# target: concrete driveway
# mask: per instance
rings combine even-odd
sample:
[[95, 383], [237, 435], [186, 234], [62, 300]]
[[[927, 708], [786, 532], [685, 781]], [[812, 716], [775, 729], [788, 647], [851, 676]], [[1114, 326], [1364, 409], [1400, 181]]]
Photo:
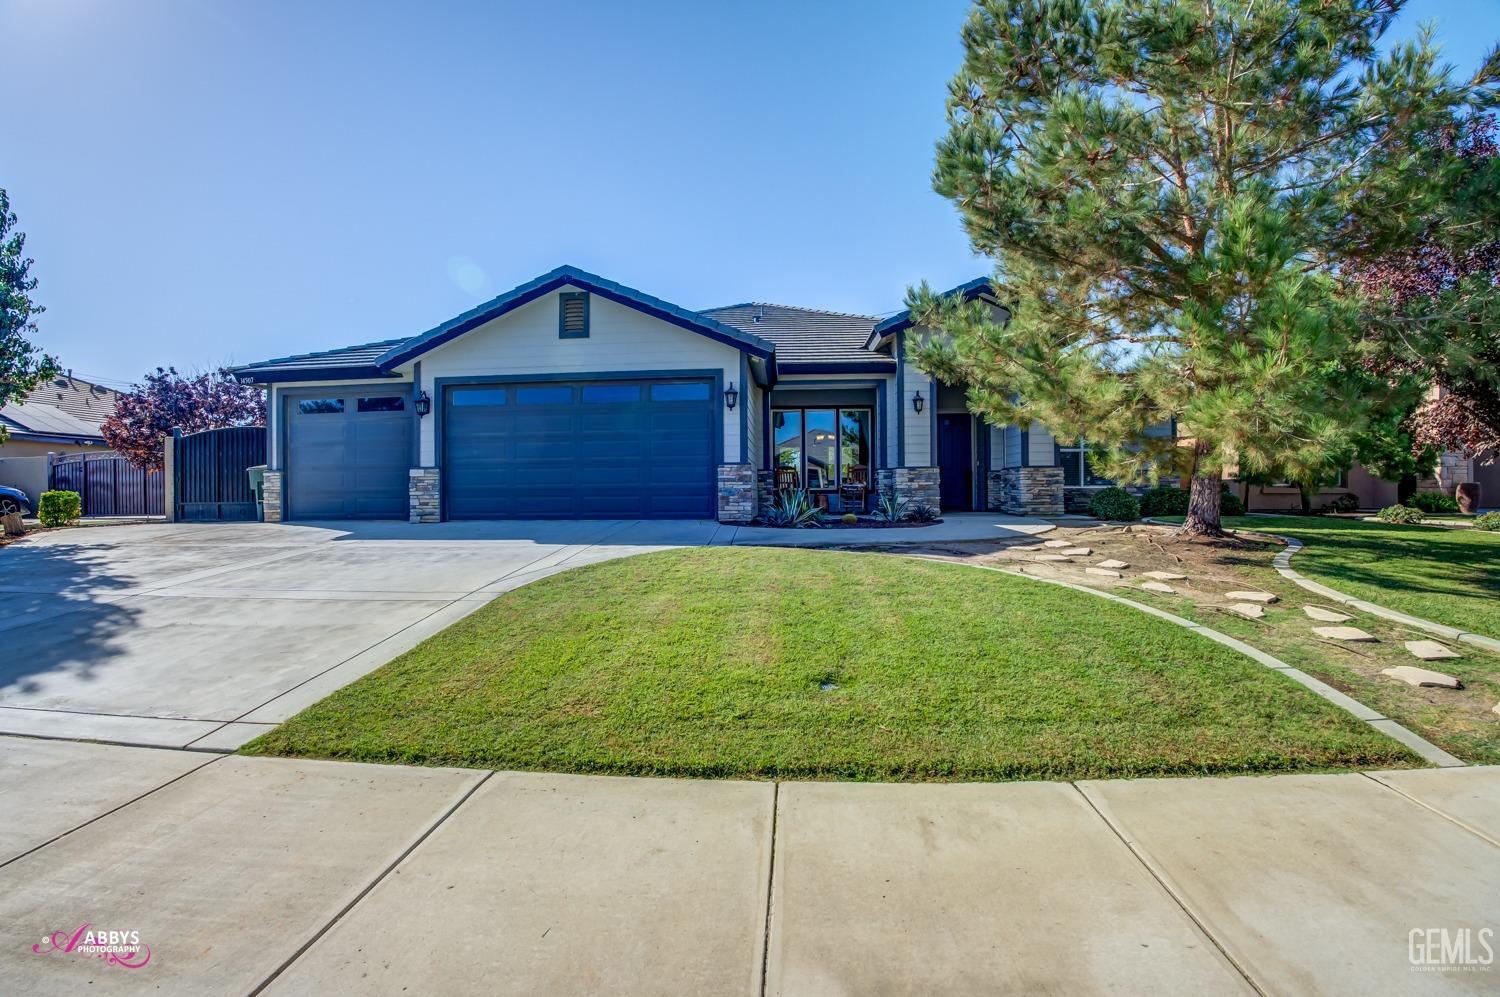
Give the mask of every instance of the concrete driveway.
[[781, 543], [818, 544], [975, 539], [1022, 535], [1052, 529], [1044, 520], [961, 513], [935, 526], [906, 530], [771, 530], [725, 526], [709, 521], [486, 522], [415, 525], [400, 522], [304, 524], [145, 524], [91, 527], [45, 533], [0, 550], [0, 648], [0, 733], [219, 751], [232, 750], [336, 689], [380, 666], [498, 595], [540, 577], [584, 564], [654, 550], [693, 545]]
[[[901, 785], [629, 779], [268, 759], [0, 736], [0, 938], [0, 980], [15, 994], [711, 994], [762, 995], [949, 994], [1494, 994], [1500, 987], [1495, 951], [1500, 909], [1500, 767], [1386, 773], [1060, 783]], [[132, 969], [66, 947], [79, 925], [138, 934], [151, 959]]]

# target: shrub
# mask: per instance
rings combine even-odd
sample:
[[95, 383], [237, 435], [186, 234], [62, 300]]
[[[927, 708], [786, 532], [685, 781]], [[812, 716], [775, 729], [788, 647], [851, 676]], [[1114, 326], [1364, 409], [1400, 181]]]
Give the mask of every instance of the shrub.
[[1172, 486], [1158, 486], [1147, 491], [1140, 500], [1140, 510], [1142, 515], [1150, 517], [1165, 516], [1179, 516], [1186, 515], [1189, 506], [1190, 494], [1188, 490]]
[[881, 494], [874, 515], [879, 520], [890, 523], [899, 522], [907, 518], [910, 507], [909, 501], [896, 501], [891, 494]]
[[844, 524], [849, 525], [857, 524], [858, 520], [857, 515], [851, 512], [842, 515], [841, 520]]
[[1089, 513], [1099, 519], [1116, 521], [1140, 519], [1141, 505], [1136, 498], [1123, 488], [1111, 486], [1094, 493], [1089, 505]]
[[77, 521], [81, 515], [81, 497], [76, 491], [46, 491], [41, 495], [38, 511], [38, 518], [42, 525], [48, 527], [56, 527], [69, 525]]
[[914, 522], [927, 523], [934, 522], [939, 519], [939, 514], [937, 509], [925, 503], [919, 503], [912, 507], [906, 517]]
[[1413, 524], [1422, 523], [1425, 514], [1420, 509], [1409, 506], [1397, 504], [1382, 509], [1377, 513], [1377, 517], [1380, 521], [1393, 524]]
[[1359, 498], [1351, 493], [1343, 493], [1329, 502], [1326, 507], [1329, 511], [1341, 513], [1352, 513], [1359, 509]]
[[1245, 506], [1241, 499], [1231, 492], [1226, 490], [1221, 492], [1221, 515], [1226, 516], [1241, 516], [1245, 514]]
[[1486, 531], [1500, 531], [1500, 510], [1483, 513], [1473, 520], [1473, 525], [1475, 529]]
[[1421, 510], [1426, 513], [1458, 513], [1459, 507], [1456, 498], [1440, 492], [1430, 491], [1420, 491], [1413, 494], [1406, 504]]
[[775, 500], [763, 516], [766, 524], [773, 527], [794, 528], [812, 528], [821, 527], [823, 515], [816, 502], [805, 489], [796, 489], [779, 492]]

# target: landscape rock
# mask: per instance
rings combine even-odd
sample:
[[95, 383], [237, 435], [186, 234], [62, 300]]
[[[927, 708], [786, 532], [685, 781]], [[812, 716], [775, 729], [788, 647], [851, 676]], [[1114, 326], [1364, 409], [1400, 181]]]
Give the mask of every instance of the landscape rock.
[[1359, 628], [1342, 626], [1333, 626], [1331, 627], [1313, 627], [1313, 632], [1327, 639], [1350, 642], [1376, 642], [1378, 638]]
[[1110, 559], [1099, 562], [1098, 567], [1108, 569], [1113, 569], [1117, 570], [1130, 567], [1128, 563], [1115, 559]]
[[1038, 554], [1033, 557], [1033, 560], [1047, 562], [1067, 562], [1072, 559], [1062, 554]]
[[1069, 547], [1061, 549], [1061, 553], [1071, 556], [1086, 556], [1092, 554], [1092, 549], [1087, 547]]
[[1143, 573], [1147, 577], [1163, 581], [1186, 580], [1188, 576], [1183, 574], [1164, 571], [1156, 570]]
[[1270, 604], [1279, 601], [1279, 597], [1272, 593], [1260, 591], [1231, 591], [1226, 594], [1226, 598], [1238, 601]]
[[1304, 610], [1307, 616], [1315, 620], [1332, 623], [1341, 623], [1352, 619], [1349, 615], [1315, 606], [1303, 606]]
[[1423, 660], [1439, 660], [1460, 658], [1459, 654], [1441, 643], [1430, 640], [1405, 641], [1405, 648], [1416, 657]]
[[1043, 543], [1044, 546], [1049, 547], [1061, 548], [1066, 547], [1071, 547], [1075, 546], [1073, 542], [1064, 540], [1048, 540]]
[[1170, 586], [1161, 582], [1153, 581], [1141, 583], [1140, 588], [1149, 591], [1167, 594], [1176, 594], [1176, 590]]
[[1265, 612], [1260, 604], [1240, 602], [1231, 604], [1226, 607], [1229, 610], [1243, 616], [1253, 619], [1261, 619], [1265, 617]]
[[1458, 689], [1462, 689], [1463, 685], [1457, 678], [1446, 674], [1412, 666], [1404, 665], [1382, 670], [1382, 674], [1405, 682], [1413, 686]]
[[1091, 566], [1085, 569], [1088, 574], [1114, 578], [1119, 578], [1123, 577], [1120, 572], [1106, 568]]
[[3, 527], [3, 533], [7, 536], [22, 536], [25, 532], [21, 513], [8, 513], [0, 517], [0, 527]]

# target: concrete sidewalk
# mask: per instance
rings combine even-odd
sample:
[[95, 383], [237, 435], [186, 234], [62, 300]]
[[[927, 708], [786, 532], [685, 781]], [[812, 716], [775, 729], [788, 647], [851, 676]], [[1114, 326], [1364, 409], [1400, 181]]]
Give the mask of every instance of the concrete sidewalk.
[[[0, 737], [0, 795], [12, 804], [0, 821], [0, 977], [11, 992], [32, 994], [465, 993], [863, 994], [868, 993], [1496, 993], [1500, 979], [1481, 942], [1500, 928], [1500, 768], [1245, 778], [1053, 783], [891, 785], [627, 779], [258, 759]], [[138, 932], [151, 961], [134, 970], [38, 942], [88, 922], [98, 929]]]

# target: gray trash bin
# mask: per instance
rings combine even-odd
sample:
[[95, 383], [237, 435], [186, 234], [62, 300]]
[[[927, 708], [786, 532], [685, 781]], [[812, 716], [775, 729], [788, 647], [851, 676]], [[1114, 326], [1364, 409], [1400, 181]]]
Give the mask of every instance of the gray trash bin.
[[263, 480], [268, 465], [258, 465], [247, 468], [247, 472], [250, 487], [254, 495], [256, 504], [256, 521], [264, 521]]

